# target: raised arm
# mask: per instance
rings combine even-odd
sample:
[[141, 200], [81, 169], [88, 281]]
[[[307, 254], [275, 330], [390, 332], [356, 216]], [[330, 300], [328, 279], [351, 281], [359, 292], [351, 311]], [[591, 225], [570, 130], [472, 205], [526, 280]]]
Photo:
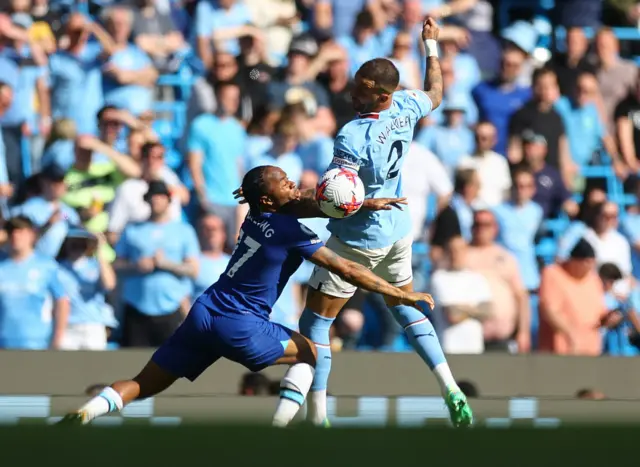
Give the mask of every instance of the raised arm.
[[443, 96], [443, 82], [439, 59], [438, 58], [438, 48], [437, 41], [439, 33], [439, 28], [435, 19], [428, 17], [423, 24], [422, 37], [424, 43], [427, 56], [426, 71], [424, 82], [424, 90], [431, 100], [433, 109], [436, 109], [441, 104]]
[[434, 302], [432, 296], [426, 293], [406, 292], [393, 286], [363, 266], [354, 262], [348, 260], [341, 257], [325, 246], [321, 247], [311, 256], [310, 261], [316, 265], [324, 268], [352, 284], [368, 291], [399, 299], [401, 304], [411, 306], [422, 311], [428, 311], [421, 306], [419, 302], [426, 302], [432, 310], [434, 306]]

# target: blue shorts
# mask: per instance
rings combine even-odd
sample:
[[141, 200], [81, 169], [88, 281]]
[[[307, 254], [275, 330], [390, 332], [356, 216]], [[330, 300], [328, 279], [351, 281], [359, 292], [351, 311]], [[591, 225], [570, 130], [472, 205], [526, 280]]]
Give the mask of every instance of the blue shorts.
[[240, 363], [251, 371], [259, 371], [274, 364], [284, 353], [293, 332], [285, 327], [254, 315], [244, 314], [231, 317], [217, 314], [199, 301], [196, 301], [186, 319], [176, 331], [152, 356], [152, 360], [163, 369], [177, 377], [184, 377], [193, 381], [205, 370], [219, 359], [224, 358]]

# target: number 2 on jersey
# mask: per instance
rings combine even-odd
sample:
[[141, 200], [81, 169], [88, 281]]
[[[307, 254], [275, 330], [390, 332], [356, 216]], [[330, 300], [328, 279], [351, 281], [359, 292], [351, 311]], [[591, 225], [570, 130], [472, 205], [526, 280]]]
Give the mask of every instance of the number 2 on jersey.
[[403, 148], [402, 141], [397, 140], [393, 142], [389, 153], [387, 162], [390, 163], [394, 157], [395, 152], [395, 158], [388, 172], [386, 179], [388, 180], [397, 177], [399, 173], [399, 169], [396, 169], [396, 167], [403, 155]]
[[233, 278], [236, 273], [242, 265], [248, 261], [258, 250], [262, 246], [257, 241], [250, 237], [244, 234], [244, 233], [241, 229], [238, 241], [233, 251], [232, 258], [241, 244], [247, 245], [247, 251], [239, 258], [236, 261], [229, 269], [227, 272], [227, 277]]

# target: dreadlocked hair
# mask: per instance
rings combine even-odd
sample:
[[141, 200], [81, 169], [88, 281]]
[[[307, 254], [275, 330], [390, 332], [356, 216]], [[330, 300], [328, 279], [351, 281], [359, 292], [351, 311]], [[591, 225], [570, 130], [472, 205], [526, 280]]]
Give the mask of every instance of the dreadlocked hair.
[[249, 206], [251, 214], [256, 215], [260, 213], [260, 198], [267, 194], [267, 187], [264, 175], [265, 175], [266, 169], [270, 166], [258, 166], [247, 172], [244, 177], [242, 183], [242, 189], [243, 195]]

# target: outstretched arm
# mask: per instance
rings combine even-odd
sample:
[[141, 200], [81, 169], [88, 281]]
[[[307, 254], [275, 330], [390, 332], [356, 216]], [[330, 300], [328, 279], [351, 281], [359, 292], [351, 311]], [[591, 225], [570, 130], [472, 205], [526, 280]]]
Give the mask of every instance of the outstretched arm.
[[432, 104], [432, 109], [436, 109], [441, 104], [443, 96], [443, 82], [439, 59], [438, 58], [437, 43], [439, 28], [434, 18], [427, 18], [423, 24], [422, 37], [424, 42], [427, 55], [427, 64], [424, 82], [424, 90], [431, 100]]
[[321, 247], [311, 256], [310, 261], [316, 265], [322, 267], [335, 274], [352, 284], [368, 291], [382, 294], [386, 296], [399, 299], [402, 304], [414, 307], [422, 311], [427, 311], [420, 306], [419, 302], [427, 302], [430, 308], [433, 309], [434, 303], [433, 299], [430, 294], [413, 292], [406, 292], [398, 288], [393, 286], [363, 266], [354, 262], [348, 260], [341, 257], [326, 247]]

